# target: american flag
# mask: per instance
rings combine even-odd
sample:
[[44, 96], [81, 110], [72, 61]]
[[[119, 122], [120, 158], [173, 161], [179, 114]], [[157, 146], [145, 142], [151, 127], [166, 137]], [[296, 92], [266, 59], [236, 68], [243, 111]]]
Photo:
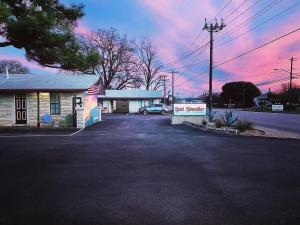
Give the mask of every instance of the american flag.
[[100, 84], [96, 83], [94, 84], [89, 88], [88, 89], [88, 94], [91, 95], [97, 95], [99, 93], [100, 89]]
[[88, 89], [88, 94], [91, 95], [105, 94], [105, 91], [103, 87], [98, 80], [95, 84], [94, 84], [89, 88]]

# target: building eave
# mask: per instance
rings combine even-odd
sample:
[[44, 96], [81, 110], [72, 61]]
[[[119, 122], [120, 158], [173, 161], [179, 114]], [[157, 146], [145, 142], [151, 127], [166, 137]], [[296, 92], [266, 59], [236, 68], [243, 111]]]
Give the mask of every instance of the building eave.
[[84, 92], [88, 90], [86, 89], [0, 89], [0, 93], [23, 93], [40, 92]]

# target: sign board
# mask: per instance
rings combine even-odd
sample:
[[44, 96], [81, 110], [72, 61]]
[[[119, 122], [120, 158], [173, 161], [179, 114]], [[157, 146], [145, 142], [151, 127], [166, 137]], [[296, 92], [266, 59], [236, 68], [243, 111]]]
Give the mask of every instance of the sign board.
[[272, 111], [283, 111], [283, 105], [272, 105]]
[[205, 116], [206, 114], [206, 104], [201, 103], [197, 104], [187, 103], [185, 104], [174, 104], [174, 115], [177, 116]]

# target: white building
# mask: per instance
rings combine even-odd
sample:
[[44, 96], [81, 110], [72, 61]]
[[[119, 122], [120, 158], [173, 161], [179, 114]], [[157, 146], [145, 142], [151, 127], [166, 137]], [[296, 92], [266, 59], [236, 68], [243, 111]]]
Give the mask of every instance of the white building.
[[[86, 91], [97, 81], [98, 77], [91, 75], [77, 75], [55, 74], [47, 75], [41, 74], [37, 75], [33, 74], [12, 74], [10, 75], [0, 74], [0, 126], [47, 126], [57, 124], [60, 126], [66, 126], [70, 121], [73, 125], [81, 128], [94, 122], [92, 116], [99, 111], [97, 104], [97, 97], [94, 95], [87, 95]], [[77, 108], [79, 110], [81, 118], [76, 113]], [[94, 109], [95, 113], [88, 111]]]
[[98, 95], [98, 103], [102, 108], [104, 113], [111, 113], [115, 112], [128, 113], [137, 113], [141, 107], [159, 103], [163, 100], [163, 92], [158, 90], [153, 91], [149, 90], [106, 90], [105, 95]]

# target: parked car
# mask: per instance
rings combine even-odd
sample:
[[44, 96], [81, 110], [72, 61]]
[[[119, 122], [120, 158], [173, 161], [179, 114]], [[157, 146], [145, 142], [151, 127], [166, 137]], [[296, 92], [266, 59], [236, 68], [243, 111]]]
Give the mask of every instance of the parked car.
[[141, 113], [145, 115], [149, 113], [154, 113], [152, 114], [156, 113], [159, 114], [164, 115], [169, 111], [167, 106], [166, 106], [163, 104], [152, 104], [154, 105], [145, 106], [140, 108], [139, 111]]

